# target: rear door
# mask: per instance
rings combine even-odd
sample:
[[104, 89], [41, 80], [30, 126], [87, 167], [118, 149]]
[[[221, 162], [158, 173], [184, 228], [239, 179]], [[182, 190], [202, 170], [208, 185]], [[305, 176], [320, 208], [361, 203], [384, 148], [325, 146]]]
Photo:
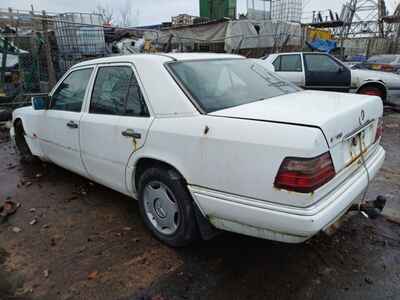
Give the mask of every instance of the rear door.
[[322, 90], [344, 92], [349, 92], [351, 85], [351, 71], [337, 60], [327, 54], [317, 53], [308, 53], [304, 54], [305, 76], [305, 87], [308, 89]]
[[40, 136], [41, 145], [44, 153], [49, 160], [65, 168], [83, 175], [86, 175], [85, 169], [82, 163], [80, 155], [79, 134], [80, 119], [82, 115], [82, 108], [84, 100], [87, 96], [89, 83], [94, 67], [88, 67], [75, 70], [66, 75], [62, 82], [56, 88], [54, 92], [51, 96], [50, 108], [45, 112], [43, 117], [45, 121], [41, 123]]
[[283, 78], [297, 85], [297, 86], [304, 87], [305, 83], [305, 77], [303, 65], [302, 58], [300, 54], [283, 54], [285, 55], [280, 55], [275, 59], [273, 63], [275, 70], [275, 72]]
[[115, 64], [98, 66], [89, 104], [81, 120], [81, 131], [80, 140], [83, 161], [91, 178], [96, 181], [121, 192], [126, 192], [125, 175], [127, 163], [132, 154], [143, 146], [151, 123], [153, 119], [150, 115], [144, 96], [143, 90], [135, 70], [131, 64]]

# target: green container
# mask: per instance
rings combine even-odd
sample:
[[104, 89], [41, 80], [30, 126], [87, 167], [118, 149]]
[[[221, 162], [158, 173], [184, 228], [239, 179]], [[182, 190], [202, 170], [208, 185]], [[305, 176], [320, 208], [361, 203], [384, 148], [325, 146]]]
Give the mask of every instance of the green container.
[[200, 17], [206, 17], [211, 19], [216, 20], [222, 19], [226, 17], [227, 18], [236, 19], [236, 0], [200, 0]]

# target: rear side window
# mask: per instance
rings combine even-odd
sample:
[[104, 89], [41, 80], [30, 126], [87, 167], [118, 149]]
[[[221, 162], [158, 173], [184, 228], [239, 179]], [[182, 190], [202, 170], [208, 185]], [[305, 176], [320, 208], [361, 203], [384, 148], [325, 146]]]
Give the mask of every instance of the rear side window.
[[306, 67], [307, 67], [307, 71], [314, 72], [331, 72], [333, 73], [338, 72], [341, 67], [334, 59], [327, 55], [313, 54], [307, 54], [305, 55], [304, 55]]
[[90, 108], [89, 112], [96, 114], [115, 115], [126, 116], [145, 117], [149, 116], [148, 110], [142, 93], [132, 68], [125, 66], [111, 66], [109, 67], [100, 67], [98, 71], [93, 89]]
[[286, 72], [302, 72], [302, 67], [301, 56], [296, 54], [297, 55], [282, 55], [277, 58], [274, 62], [275, 71]]
[[57, 110], [76, 112], [81, 112], [82, 105], [85, 95], [88, 83], [93, 69], [89, 68], [90, 69], [84, 69], [71, 72], [58, 87], [52, 96], [50, 109]]
[[394, 62], [398, 61], [398, 57], [395, 55], [383, 55], [379, 56], [374, 56], [367, 60], [368, 63], [374, 63], [387, 64], [396, 63]]

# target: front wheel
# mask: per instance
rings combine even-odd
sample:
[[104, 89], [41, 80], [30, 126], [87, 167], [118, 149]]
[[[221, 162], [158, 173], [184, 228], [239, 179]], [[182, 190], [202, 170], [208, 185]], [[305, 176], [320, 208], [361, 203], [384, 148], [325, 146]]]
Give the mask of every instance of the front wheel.
[[141, 214], [145, 224], [158, 239], [172, 247], [180, 247], [188, 245], [197, 238], [197, 225], [191, 196], [188, 191], [181, 177], [174, 170], [161, 167], [159, 168], [153, 167], [144, 172], [139, 181], [139, 205]]

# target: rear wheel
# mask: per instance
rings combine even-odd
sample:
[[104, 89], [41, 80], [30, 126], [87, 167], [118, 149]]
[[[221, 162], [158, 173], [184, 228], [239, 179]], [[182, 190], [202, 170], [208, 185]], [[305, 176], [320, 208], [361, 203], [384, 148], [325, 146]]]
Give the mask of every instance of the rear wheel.
[[162, 167], [153, 167], [145, 170], [139, 181], [139, 205], [141, 214], [146, 225], [150, 230], [158, 239], [167, 244], [174, 247], [180, 247], [185, 246], [197, 239], [197, 225], [191, 196], [188, 191], [181, 177], [174, 170]]
[[381, 98], [384, 104], [385, 102], [385, 93], [383, 89], [375, 86], [368, 86], [361, 88], [358, 92], [358, 94], [369, 95], [373, 96], [377, 96]]

